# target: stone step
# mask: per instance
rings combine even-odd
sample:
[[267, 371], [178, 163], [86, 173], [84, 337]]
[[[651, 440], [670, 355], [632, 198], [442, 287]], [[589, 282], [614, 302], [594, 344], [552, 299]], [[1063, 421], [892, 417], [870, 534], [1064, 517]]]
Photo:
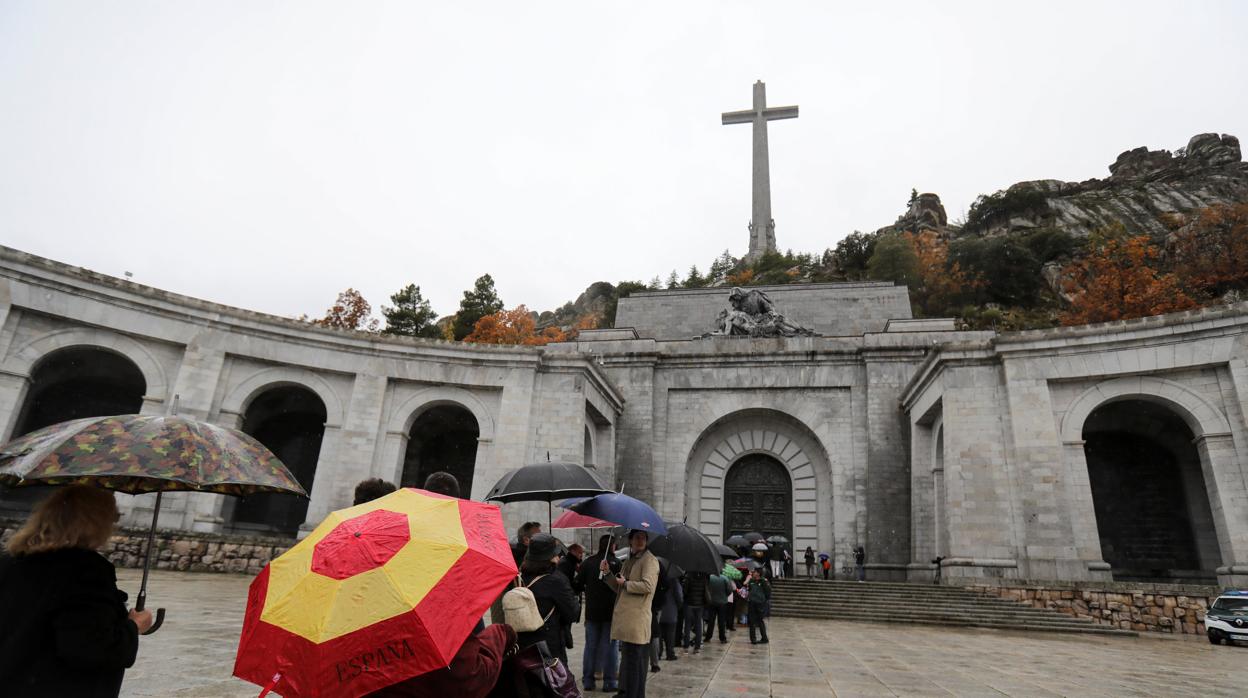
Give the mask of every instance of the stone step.
[[1035, 607], [1025, 603], [996, 597], [961, 587], [895, 582], [869, 582], [802, 580], [777, 580], [773, 585], [772, 613], [779, 616], [835, 619], [882, 623], [940, 625], [1021, 630], [1035, 630], [1133, 636], [1135, 632], [1097, 624], [1089, 619], [1077, 618], [1049, 609]]

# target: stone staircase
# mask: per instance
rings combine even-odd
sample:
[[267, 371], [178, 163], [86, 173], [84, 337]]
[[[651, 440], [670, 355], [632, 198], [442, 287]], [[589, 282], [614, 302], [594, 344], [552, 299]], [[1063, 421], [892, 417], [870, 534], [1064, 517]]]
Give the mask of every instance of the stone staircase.
[[1064, 632], [1107, 635], [1136, 636], [1136, 632], [1099, 625], [1089, 620], [1075, 618], [1053, 610], [1037, 608], [959, 587], [924, 584], [811, 580], [798, 578], [779, 580], [773, 584], [772, 615], [781, 616], [889, 623], [902, 627], [912, 624], [990, 628], [1008, 630]]

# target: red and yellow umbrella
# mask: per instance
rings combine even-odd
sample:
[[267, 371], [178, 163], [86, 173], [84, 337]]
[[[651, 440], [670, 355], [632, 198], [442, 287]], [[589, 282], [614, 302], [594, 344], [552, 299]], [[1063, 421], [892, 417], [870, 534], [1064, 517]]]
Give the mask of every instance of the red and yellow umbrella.
[[370, 502], [330, 514], [309, 536], [270, 563], [252, 583], [234, 671], [235, 676], [272, 689], [283, 696], [356, 697], [447, 665], [484, 612], [517, 573], [498, 507], [407, 488]]

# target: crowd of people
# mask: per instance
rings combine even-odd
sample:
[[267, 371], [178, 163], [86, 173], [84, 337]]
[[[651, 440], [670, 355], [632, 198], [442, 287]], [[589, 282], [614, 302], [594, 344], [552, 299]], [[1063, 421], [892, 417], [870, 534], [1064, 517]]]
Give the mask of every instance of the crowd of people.
[[[491, 624], [480, 621], [447, 667], [387, 687], [373, 695], [387, 697], [440, 695], [446, 691], [469, 697], [529, 695], [523, 680], [508, 663], [528, 647], [540, 646], [545, 657], [559, 660], [566, 672], [569, 651], [576, 647], [574, 624], [583, 624], [581, 689], [631, 697], [644, 696], [648, 673], [661, 671], [661, 661], [677, 661], [680, 652], [697, 654], [716, 637], [723, 644], [739, 625], [748, 626], [751, 644], [769, 643], [766, 623], [772, 591], [771, 580], [792, 574], [793, 558], [785, 545], [756, 544], [748, 553], [747, 574], [737, 582], [726, 573], [687, 572], [648, 551], [649, 533], [633, 529], [618, 544], [609, 534], [599, 537], [594, 554], [587, 556], [579, 544], [566, 545], [530, 521], [519, 528], [511, 547], [519, 575], [490, 610]], [[135, 660], [142, 635], [153, 623], [151, 612], [127, 609], [127, 595], [117, 588], [113, 565], [96, 551], [106, 543], [120, 517], [111, 492], [76, 484], [58, 489], [36, 507], [26, 523], [7, 543], [7, 556], [0, 556], [0, 679], [6, 694], [20, 698], [60, 695], [113, 697], [119, 694], [123, 673]], [[357, 485], [353, 504], [362, 504], [395, 491], [395, 485], [373, 478]], [[432, 473], [423, 485], [425, 490], [459, 498], [459, 482], [448, 473]], [[808, 577], [819, 567], [828, 576], [829, 560], [808, 547], [803, 554]], [[858, 579], [863, 577], [865, 551], [859, 546], [854, 551]]]

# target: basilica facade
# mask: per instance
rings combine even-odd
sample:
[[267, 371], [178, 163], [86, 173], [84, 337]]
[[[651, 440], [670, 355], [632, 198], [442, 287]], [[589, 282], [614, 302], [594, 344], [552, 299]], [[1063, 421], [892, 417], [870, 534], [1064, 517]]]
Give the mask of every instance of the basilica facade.
[[[945, 578], [1248, 583], [1248, 306], [1228, 306], [1112, 324], [1004, 334], [958, 330], [952, 320], [912, 318], [905, 288], [886, 283], [793, 285], [762, 289], [798, 336], [713, 335], [729, 289], [693, 289], [642, 293], [620, 300], [615, 329], [583, 331], [576, 341], [539, 348], [485, 346], [342, 332], [168, 293], [0, 247], [0, 436], [7, 439], [68, 418], [118, 413], [181, 414], [242, 429], [272, 448], [310, 492], [310, 499], [179, 494], [167, 497], [161, 524], [200, 532], [297, 535], [350, 501], [354, 483], [372, 476], [411, 486], [434, 470], [451, 470], [477, 499], [508, 469], [548, 459], [586, 464], [613, 486], [650, 502], [669, 520], [685, 520], [715, 538], [755, 529], [831, 555], [838, 570], [851, 564], [853, 546], [864, 545], [871, 579], [930, 580], [938, 557]], [[150, 514], [150, 498], [118, 495], [129, 524], [141, 524]], [[546, 516], [525, 505], [506, 505], [508, 523]], [[29, 497], [11, 491], [0, 506], [19, 516]]]

